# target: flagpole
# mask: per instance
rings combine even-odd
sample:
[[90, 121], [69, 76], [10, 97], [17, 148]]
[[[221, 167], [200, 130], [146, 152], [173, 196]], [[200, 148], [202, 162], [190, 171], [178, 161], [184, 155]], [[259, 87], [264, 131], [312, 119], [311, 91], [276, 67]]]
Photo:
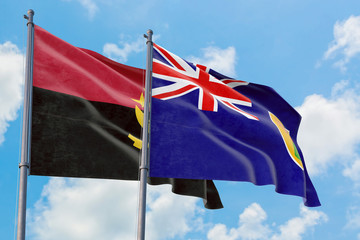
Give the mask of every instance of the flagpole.
[[139, 169], [140, 173], [140, 183], [139, 202], [138, 225], [137, 236], [137, 240], [145, 240], [145, 229], [146, 207], [146, 198], [147, 178], [149, 169], [148, 164], [150, 152], [149, 145], [150, 140], [149, 135], [150, 119], [150, 115], [151, 103], [150, 105], [151, 97], [151, 91], [152, 69], [152, 59], [153, 45], [152, 38], [153, 32], [149, 29], [147, 32], [148, 35], [144, 34], [144, 37], [147, 38], [147, 52], [146, 67], [145, 90], [144, 113], [144, 120], [142, 138], [142, 148], [141, 161]]
[[22, 138], [21, 157], [21, 162], [19, 163], [20, 173], [19, 190], [18, 213], [17, 236], [17, 240], [25, 240], [26, 212], [27, 184], [28, 171], [29, 167], [30, 151], [31, 123], [32, 88], [33, 54], [34, 25], [33, 22], [34, 11], [30, 9], [28, 12], [28, 16], [24, 15], [24, 18], [28, 20], [27, 25], [28, 30], [27, 35], [27, 49], [26, 56], [25, 79], [24, 95], [23, 118]]

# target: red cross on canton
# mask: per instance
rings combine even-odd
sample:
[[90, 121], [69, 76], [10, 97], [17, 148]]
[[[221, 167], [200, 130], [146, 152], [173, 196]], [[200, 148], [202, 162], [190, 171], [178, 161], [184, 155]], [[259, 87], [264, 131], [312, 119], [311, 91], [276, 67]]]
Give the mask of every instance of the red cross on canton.
[[219, 102], [225, 106], [245, 116], [250, 119], [257, 120], [259, 119], [257, 117], [242, 110], [233, 104], [251, 107], [251, 100], [233, 89], [235, 87], [241, 85], [247, 85], [248, 83], [243, 81], [228, 79], [219, 80], [208, 73], [209, 69], [201, 65], [197, 65], [193, 68], [190, 64], [181, 58], [167, 51], [154, 43], [155, 50], [173, 66], [170, 66], [156, 59], [153, 59], [153, 76], [160, 79], [173, 82], [173, 84], [152, 89], [152, 96], [159, 99], [166, 100], [180, 97], [195, 90], [199, 90], [198, 107], [200, 110], [217, 112]]

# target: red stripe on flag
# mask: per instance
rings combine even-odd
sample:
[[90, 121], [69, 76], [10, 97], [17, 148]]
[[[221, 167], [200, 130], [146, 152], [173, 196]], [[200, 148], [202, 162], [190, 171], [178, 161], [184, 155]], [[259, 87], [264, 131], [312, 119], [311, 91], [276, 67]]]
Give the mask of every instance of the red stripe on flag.
[[186, 71], [185, 70], [166, 50], [155, 44], [154, 45], [173, 65], [180, 70]]
[[252, 117], [257, 120], [259, 120], [258, 117], [257, 117], [242, 110], [238, 108], [232, 104], [226, 101], [221, 101], [228, 106], [236, 111], [240, 112], [245, 115], [248, 115]]
[[70, 44], [51, 34], [38, 26], [35, 26], [34, 43], [34, 55], [33, 86], [82, 98], [87, 100], [117, 104], [129, 107], [134, 107], [135, 103], [132, 99], [138, 99], [143, 91], [143, 81], [145, 74], [144, 70], [124, 65], [113, 61], [99, 54], [92, 51], [75, 47]]
[[163, 99], [170, 97], [174, 97], [173, 98], [192, 89], [196, 88], [196, 86], [192, 85], [188, 85], [180, 89], [173, 91], [160, 94], [156, 95], [153, 95], [154, 98]]
[[240, 82], [244, 83], [247, 81], [235, 80], [227, 79], [225, 80], [221, 80], [222, 82], [226, 84], [234, 82]]
[[215, 111], [215, 100], [213, 96], [207, 91], [203, 91], [202, 104], [201, 109], [205, 111]]

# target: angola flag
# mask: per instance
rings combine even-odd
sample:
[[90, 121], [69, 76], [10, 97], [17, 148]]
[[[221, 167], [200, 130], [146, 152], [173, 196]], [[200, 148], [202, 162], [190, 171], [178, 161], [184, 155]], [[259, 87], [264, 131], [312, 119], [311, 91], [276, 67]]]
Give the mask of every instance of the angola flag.
[[[30, 175], [34, 175], [131, 180], [138, 180], [139, 156], [139, 145], [141, 129], [141, 111], [143, 102], [142, 95], [144, 86], [145, 70], [120, 64], [92, 51], [75, 47], [53, 35], [38, 26], [35, 26], [34, 39], [33, 83], [31, 153]], [[221, 201], [215, 186], [211, 180], [175, 179], [171, 178], [149, 178], [148, 183], [156, 185], [167, 183], [172, 184], [172, 191], [179, 194], [195, 196], [203, 198], [206, 207], [214, 209], [222, 207]]]

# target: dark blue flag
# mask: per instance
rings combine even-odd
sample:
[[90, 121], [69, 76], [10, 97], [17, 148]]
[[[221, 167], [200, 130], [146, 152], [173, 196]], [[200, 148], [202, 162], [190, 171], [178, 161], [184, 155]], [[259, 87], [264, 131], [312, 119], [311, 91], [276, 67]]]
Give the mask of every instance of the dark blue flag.
[[308, 175], [302, 153], [296, 141], [301, 117], [287, 102], [270, 87], [232, 79], [204, 66], [190, 63], [171, 53], [157, 45], [154, 45], [152, 96], [150, 176], [156, 177], [242, 181], [248, 181], [258, 185], [275, 184], [276, 192], [304, 197], [306, 206], [320, 206], [316, 191]]

